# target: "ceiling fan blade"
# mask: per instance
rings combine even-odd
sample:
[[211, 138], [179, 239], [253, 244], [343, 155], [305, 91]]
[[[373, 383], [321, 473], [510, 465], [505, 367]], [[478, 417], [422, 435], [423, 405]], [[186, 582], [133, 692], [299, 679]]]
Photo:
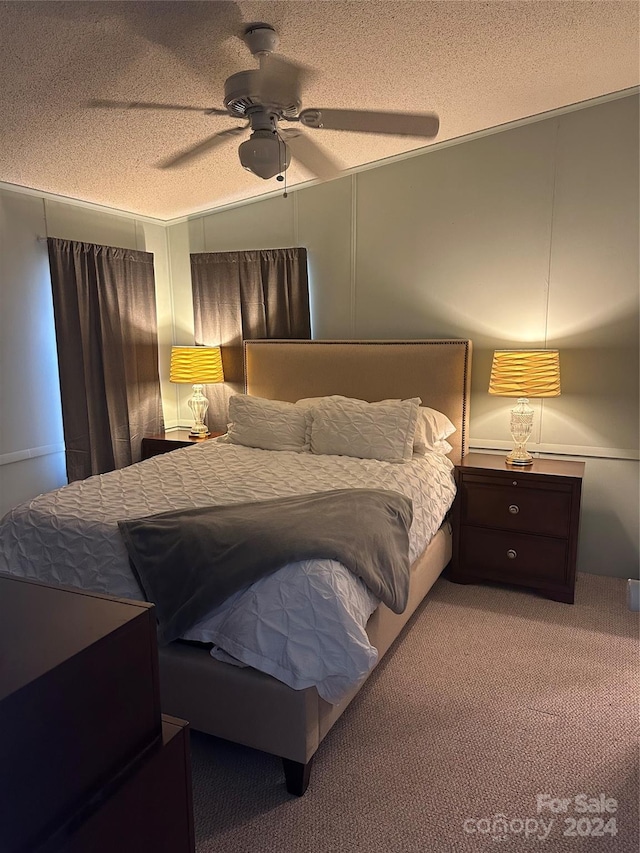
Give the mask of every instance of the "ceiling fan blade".
[[114, 109], [144, 109], [190, 111], [195, 111], [208, 114], [229, 115], [228, 111], [224, 109], [200, 107], [173, 104], [169, 104], [150, 102], [135, 102], [117, 101], [101, 100], [100, 99], [89, 101], [88, 106], [92, 107]]
[[324, 180], [336, 177], [341, 171], [338, 165], [324, 150], [305, 134], [293, 129], [284, 131], [282, 133], [290, 149], [292, 155], [307, 169]]
[[313, 128], [397, 135], [417, 136], [431, 138], [437, 135], [439, 127], [439, 118], [433, 113], [416, 114], [397, 112], [385, 112], [333, 109], [305, 109], [300, 114], [299, 119], [304, 126]]
[[159, 163], [158, 168], [166, 169], [183, 165], [189, 161], [225, 143], [231, 138], [244, 132], [247, 126], [233, 128], [219, 132], [207, 138], [201, 142]]
[[298, 110], [301, 99], [301, 92], [303, 83], [311, 78], [314, 73], [311, 69], [295, 63], [280, 56], [270, 55], [261, 57], [260, 67], [257, 73], [258, 93], [263, 104], [276, 104], [285, 106], [294, 105]]

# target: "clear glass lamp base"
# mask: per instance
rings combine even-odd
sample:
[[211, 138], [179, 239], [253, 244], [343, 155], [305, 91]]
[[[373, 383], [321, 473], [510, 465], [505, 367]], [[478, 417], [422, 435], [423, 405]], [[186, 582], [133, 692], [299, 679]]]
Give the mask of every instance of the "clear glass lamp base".
[[506, 458], [506, 463], [513, 465], [529, 465], [533, 463], [533, 458], [527, 451], [524, 445], [518, 445], [517, 443], [515, 448], [510, 452]]
[[193, 384], [193, 394], [188, 403], [194, 418], [194, 423], [189, 434], [192, 437], [203, 438], [211, 434], [204, 422], [209, 403], [203, 392], [203, 384]]
[[528, 404], [528, 398], [518, 398], [517, 404], [511, 411], [511, 419], [510, 424], [511, 434], [514, 441], [514, 448], [505, 459], [508, 464], [519, 466], [531, 465], [533, 462], [533, 457], [526, 451], [526, 444], [532, 432], [534, 410]]

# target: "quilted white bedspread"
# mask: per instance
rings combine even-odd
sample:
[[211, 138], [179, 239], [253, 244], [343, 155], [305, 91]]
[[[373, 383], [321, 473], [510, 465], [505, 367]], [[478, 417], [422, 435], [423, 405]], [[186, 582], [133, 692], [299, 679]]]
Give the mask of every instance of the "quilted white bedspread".
[[[0, 571], [133, 599], [145, 598], [132, 572], [116, 521], [182, 508], [250, 501], [350, 487], [388, 489], [405, 494], [413, 500], [414, 518], [410, 534], [410, 559], [416, 559], [438, 528], [455, 495], [452, 465], [447, 458], [433, 453], [399, 464], [337, 456], [327, 456], [281, 451], [266, 451], [213, 440], [149, 459], [136, 465], [74, 483], [16, 507], [0, 521]], [[319, 560], [288, 565], [243, 591], [236, 593], [186, 634], [184, 638], [210, 642], [244, 664], [259, 668], [297, 689], [315, 685], [323, 698], [335, 703], [366, 676], [377, 660], [377, 653], [368, 640], [364, 626], [378, 603], [357, 577], [333, 560]]]

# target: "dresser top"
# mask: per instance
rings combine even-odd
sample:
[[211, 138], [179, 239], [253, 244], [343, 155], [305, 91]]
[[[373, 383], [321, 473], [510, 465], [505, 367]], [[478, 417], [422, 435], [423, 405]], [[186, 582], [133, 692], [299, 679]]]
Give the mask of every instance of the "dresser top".
[[143, 614], [151, 607], [149, 603], [112, 598], [105, 595], [49, 585], [0, 573], [0, 701], [22, 687]]
[[535, 458], [532, 464], [524, 466], [514, 465], [506, 463], [506, 454], [499, 454], [479, 453], [473, 452], [463, 457], [457, 468], [467, 471], [478, 470], [482, 469], [501, 472], [511, 475], [533, 474], [565, 477], [580, 478], [584, 476], [585, 462]]

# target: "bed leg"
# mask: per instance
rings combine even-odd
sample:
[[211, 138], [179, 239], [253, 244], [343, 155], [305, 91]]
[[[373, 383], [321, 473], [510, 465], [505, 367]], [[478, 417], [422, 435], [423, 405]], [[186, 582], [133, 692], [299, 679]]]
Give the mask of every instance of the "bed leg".
[[305, 792], [309, 784], [311, 768], [313, 757], [305, 764], [288, 759], [282, 758], [285, 775], [287, 792], [296, 796], [302, 796]]

